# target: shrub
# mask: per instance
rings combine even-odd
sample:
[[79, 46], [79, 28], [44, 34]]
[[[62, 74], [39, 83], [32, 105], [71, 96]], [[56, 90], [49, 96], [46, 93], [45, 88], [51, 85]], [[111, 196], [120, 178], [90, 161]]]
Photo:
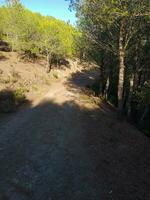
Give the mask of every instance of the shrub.
[[2, 90], [0, 93], [0, 111], [6, 113], [8, 113], [14, 111], [15, 107], [15, 95], [13, 91], [11, 90]]
[[21, 88], [14, 90], [8, 89], [2, 90], [0, 93], [0, 112], [5, 113], [13, 112], [16, 108], [16, 106], [18, 106], [26, 102], [26, 98], [25, 94], [26, 90]]
[[93, 91], [95, 96], [99, 96], [100, 87], [99, 82], [100, 81], [96, 81], [91, 85], [87, 85], [86, 87], [91, 90]]
[[54, 78], [57, 79], [59, 78], [58, 73], [56, 72], [54, 72], [53, 75]]
[[10, 72], [12, 77], [13, 77], [13, 79], [17, 80], [21, 78], [20, 74], [16, 71], [14, 70], [16, 69], [12, 69]]
[[15, 97], [16, 105], [20, 105], [26, 102], [26, 94], [25, 96], [26, 89], [22, 88], [18, 88], [20, 89], [16, 89], [14, 92]]
[[4, 74], [3, 73], [3, 70], [1, 68], [0, 70], [0, 75]]

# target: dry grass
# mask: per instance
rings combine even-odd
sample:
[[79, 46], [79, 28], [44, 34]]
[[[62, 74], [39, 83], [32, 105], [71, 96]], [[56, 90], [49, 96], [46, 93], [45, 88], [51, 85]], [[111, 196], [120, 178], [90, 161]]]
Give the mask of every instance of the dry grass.
[[0, 91], [7, 89], [24, 91], [25, 95], [31, 100], [44, 93], [49, 90], [50, 82], [53, 80], [50, 80], [50, 75], [46, 73], [46, 72], [45, 68], [46, 64], [44, 60], [38, 60], [33, 63], [29, 62], [24, 62], [23, 60], [19, 60], [18, 57], [17, 53], [11, 52], [0, 52], [0, 57], [4, 57], [6, 59], [0, 59]]

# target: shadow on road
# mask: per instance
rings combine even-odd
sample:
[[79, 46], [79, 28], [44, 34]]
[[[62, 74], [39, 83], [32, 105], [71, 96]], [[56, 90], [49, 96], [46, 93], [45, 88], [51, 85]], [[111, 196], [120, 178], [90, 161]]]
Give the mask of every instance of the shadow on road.
[[[73, 98], [63, 101], [59, 101], [54, 95], [51, 99], [46, 99], [34, 107], [29, 107], [17, 113], [16, 116], [5, 124], [1, 126], [0, 133], [0, 199], [21, 200], [76, 200], [106, 200], [110, 199], [119, 200], [135, 200], [133, 199], [149, 200], [150, 196], [149, 188], [150, 182], [149, 175], [150, 161], [149, 157], [150, 153], [150, 143], [147, 138], [125, 122], [121, 123], [116, 118], [112, 118], [109, 110], [105, 109], [105, 106], [93, 106], [88, 102], [79, 103]], [[93, 80], [90, 73], [88, 78], [83, 71], [79, 77], [76, 73], [67, 83], [70, 88], [70, 83], [77, 87], [84, 87], [85, 83], [89, 84], [88, 79]], [[79, 80], [83, 80], [82, 84]]]
[[99, 80], [99, 75], [100, 73], [98, 68], [90, 69], [85, 69], [87, 68], [83, 69], [84, 70], [80, 71], [73, 73], [71, 77], [67, 80], [67, 84], [73, 85], [79, 88], [81, 88], [81, 89], [91, 85], [95, 83], [96, 80]]

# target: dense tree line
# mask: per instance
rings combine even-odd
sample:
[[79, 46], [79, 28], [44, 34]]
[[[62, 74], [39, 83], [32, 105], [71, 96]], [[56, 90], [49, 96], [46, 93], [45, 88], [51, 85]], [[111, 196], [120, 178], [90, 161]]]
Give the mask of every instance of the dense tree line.
[[150, 110], [150, 41], [150, 0], [75, 0], [71, 0], [71, 6], [77, 11], [78, 25], [84, 36], [83, 43], [84, 49], [83, 47], [81, 53], [84, 57], [93, 59], [100, 67], [100, 95], [105, 97], [105, 99], [110, 101], [117, 106], [119, 111], [131, 117], [137, 122], [142, 123], [145, 118], [148, 117]]
[[29, 57], [36, 56], [40, 54], [45, 55], [47, 58], [48, 64], [48, 68], [52, 67], [51, 66], [51, 61], [56, 59], [60, 57], [70, 57], [74, 55], [76, 51], [76, 47], [75, 43], [76, 39], [79, 35], [78, 31], [70, 25], [60, 20], [58, 20], [52, 17], [46, 16], [41, 16], [40, 14], [31, 12], [22, 5], [19, 0], [7, 0], [5, 6], [0, 6], [0, 40], [7, 41], [10, 46], [12, 51], [16, 51]]

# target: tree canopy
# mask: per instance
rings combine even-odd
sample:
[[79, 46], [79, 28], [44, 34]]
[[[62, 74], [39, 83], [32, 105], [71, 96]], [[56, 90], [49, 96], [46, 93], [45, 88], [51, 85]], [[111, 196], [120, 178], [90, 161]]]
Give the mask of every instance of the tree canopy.
[[17, 51], [21, 53], [33, 53], [37, 54], [41, 53], [44, 54], [51, 53], [58, 54], [64, 56], [73, 56], [75, 53], [75, 37], [78, 37], [78, 32], [75, 28], [68, 24], [60, 20], [58, 20], [52, 17], [47, 16], [43, 16], [38, 13], [34, 13], [27, 9], [17, 0], [7, 0], [5, 6], [0, 7], [0, 12], [1, 16], [0, 21], [0, 38], [8, 42], [10, 45], [13, 51]]
[[140, 99], [146, 99], [150, 92], [150, 76], [149, 59], [150, 41], [149, 37], [150, 33], [150, 0], [74, 0], [70, 0], [70, 7], [76, 10], [78, 19], [78, 25], [85, 39], [84, 39], [86, 48], [82, 49], [87, 58], [92, 58], [100, 67], [101, 76], [100, 81], [100, 94], [110, 101], [118, 105], [119, 110], [124, 112], [129, 115], [133, 115], [134, 119], [141, 120], [149, 113], [150, 106], [149, 101], [144, 101], [145, 106]]

